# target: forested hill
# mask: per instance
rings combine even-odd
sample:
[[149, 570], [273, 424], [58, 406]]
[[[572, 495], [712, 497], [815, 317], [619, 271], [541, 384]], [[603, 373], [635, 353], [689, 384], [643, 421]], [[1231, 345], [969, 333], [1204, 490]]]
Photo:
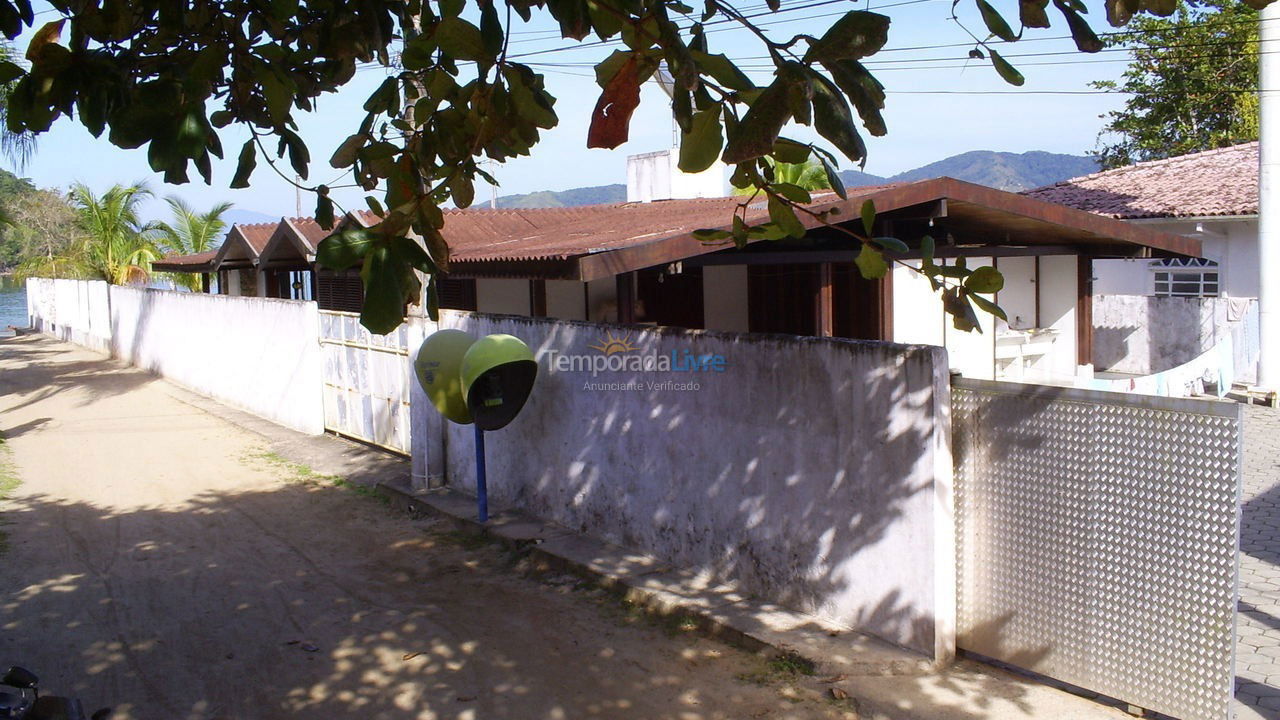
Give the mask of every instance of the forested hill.
[[[986, 151], [971, 151], [886, 178], [854, 170], [846, 170], [840, 174], [847, 186], [854, 187], [899, 182], [907, 182], [944, 176], [1009, 191], [1018, 191], [1050, 184], [1097, 171], [1098, 165], [1094, 158], [1037, 151], [1014, 153]], [[625, 202], [627, 189], [622, 183], [555, 191], [546, 190], [523, 194], [502, 196], [497, 199], [498, 208], [531, 208], [564, 207]], [[476, 207], [485, 207], [484, 198], [477, 198]]]

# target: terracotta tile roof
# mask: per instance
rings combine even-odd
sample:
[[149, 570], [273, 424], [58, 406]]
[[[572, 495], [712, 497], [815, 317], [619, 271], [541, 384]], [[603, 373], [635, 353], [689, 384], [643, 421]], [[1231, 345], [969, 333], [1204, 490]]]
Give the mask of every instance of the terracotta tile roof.
[[217, 249], [189, 255], [168, 255], [158, 260], [153, 264], [162, 264], [167, 266], [184, 265], [197, 265], [207, 263], [213, 260], [218, 253]]
[[262, 253], [279, 223], [271, 222], [263, 222], [265, 223], [239, 224], [233, 225], [233, 229], [237, 229], [258, 255]]
[[1256, 215], [1258, 211], [1258, 142], [1239, 145], [1156, 161], [1151, 161], [1073, 179], [1022, 193], [1030, 197], [1120, 219]]
[[286, 219], [297, 230], [312, 252], [315, 251], [320, 241], [329, 235], [330, 231], [324, 230], [314, 218], [308, 217], [295, 217]]

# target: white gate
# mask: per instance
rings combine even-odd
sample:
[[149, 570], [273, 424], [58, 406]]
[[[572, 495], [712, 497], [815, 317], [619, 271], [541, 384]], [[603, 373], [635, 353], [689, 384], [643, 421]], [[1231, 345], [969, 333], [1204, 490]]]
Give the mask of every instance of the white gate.
[[410, 453], [410, 388], [413, 381], [410, 351], [421, 343], [422, 331], [416, 323], [407, 322], [387, 336], [372, 334], [360, 325], [358, 314], [333, 311], [320, 311], [320, 341], [323, 359], [323, 399], [326, 429], [406, 455]]
[[1167, 398], [957, 378], [952, 385], [959, 585], [957, 646], [1184, 720], [1227, 720], [1232, 712], [1239, 521], [1241, 409], [1235, 403]]

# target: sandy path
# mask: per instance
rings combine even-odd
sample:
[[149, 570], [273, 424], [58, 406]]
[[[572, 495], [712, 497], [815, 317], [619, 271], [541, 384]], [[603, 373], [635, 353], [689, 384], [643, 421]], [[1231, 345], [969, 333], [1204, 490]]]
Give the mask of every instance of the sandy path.
[[9, 548], [0, 554], [0, 666], [20, 662], [39, 672], [48, 692], [78, 694], [90, 709], [111, 704], [120, 720], [319, 718], [519, 718], [780, 718], [845, 717], [810, 682], [793, 697], [784, 685], [744, 682], [739, 676], [762, 673], [763, 660], [633, 617], [604, 597], [515, 575], [499, 550], [460, 543], [356, 493], [292, 481], [288, 469], [262, 459], [261, 438], [179, 401], [164, 383], [68, 345], [30, 336], [0, 342], [0, 431], [23, 484], [0, 509]]

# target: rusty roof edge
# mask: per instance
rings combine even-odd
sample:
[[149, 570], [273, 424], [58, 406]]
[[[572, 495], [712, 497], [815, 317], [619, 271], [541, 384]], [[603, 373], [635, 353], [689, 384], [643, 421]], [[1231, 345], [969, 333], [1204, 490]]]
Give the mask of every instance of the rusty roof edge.
[[[1031, 219], [1076, 228], [1102, 238], [1108, 238], [1180, 255], [1201, 257], [1203, 250], [1199, 240], [1130, 223], [1124, 220], [1030, 197], [986, 187], [950, 178], [940, 178], [948, 192], [949, 199], [978, 204]], [[1059, 222], [1051, 217], [1061, 213], [1068, 222]]]

